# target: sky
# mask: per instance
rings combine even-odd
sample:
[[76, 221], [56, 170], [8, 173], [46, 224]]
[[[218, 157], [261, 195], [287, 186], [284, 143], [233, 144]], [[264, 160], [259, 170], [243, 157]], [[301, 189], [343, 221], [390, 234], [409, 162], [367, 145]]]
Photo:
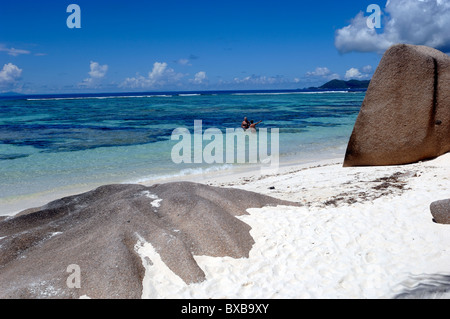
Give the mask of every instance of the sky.
[[[450, 52], [450, 0], [350, 0], [346, 1], [326, 0], [307, 1], [297, 0], [258, 1], [240, 0], [177, 1], [173, 0], [156, 1], [118, 0], [0, 0], [0, 92], [14, 92], [30, 94], [179, 91], [270, 89], [294, 89], [320, 85], [332, 79], [370, 79], [386, 49], [397, 42], [432, 46], [445, 52]], [[367, 11], [370, 4], [380, 7], [380, 16], [376, 10]], [[72, 4], [78, 5], [79, 11], [71, 8]]]

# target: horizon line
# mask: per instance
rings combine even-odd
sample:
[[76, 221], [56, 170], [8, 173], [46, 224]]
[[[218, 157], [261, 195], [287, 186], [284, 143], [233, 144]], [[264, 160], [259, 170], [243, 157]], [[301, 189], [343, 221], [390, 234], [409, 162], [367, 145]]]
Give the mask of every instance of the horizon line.
[[[224, 93], [231, 92], [235, 93], [244, 92], [254, 93], [265, 92], [285, 92], [318, 91], [346, 91], [350, 90], [357, 91], [361, 91], [368, 90], [365, 88], [322, 88], [318, 86], [316, 87], [312, 86], [307, 88], [283, 89], [228, 89], [206, 90], [187, 90], [147, 91], [126, 91], [122, 92], [114, 91], [106, 92], [108, 91], [100, 92], [87, 92], [47, 93], [21, 93], [12, 91], [8, 92], [0, 93], [0, 98], [4, 98], [11, 97], [9, 98], [32, 96], [68, 96], [73, 95], [98, 96], [104, 96], [109, 94], [120, 95], [129, 94], [130, 96], [144, 94], [163, 95], [172, 93], [173, 95], [182, 94], [190, 94], [213, 93]], [[350, 80], [340, 80], [339, 81], [347, 82]], [[354, 80], [362, 82], [368, 80]], [[335, 80], [331, 80], [323, 85]]]

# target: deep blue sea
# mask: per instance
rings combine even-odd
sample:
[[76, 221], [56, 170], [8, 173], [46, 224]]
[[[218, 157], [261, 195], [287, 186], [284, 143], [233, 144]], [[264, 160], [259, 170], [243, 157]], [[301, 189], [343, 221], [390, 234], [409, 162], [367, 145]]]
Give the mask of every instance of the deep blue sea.
[[245, 115], [250, 120], [263, 121], [258, 127], [270, 130], [279, 128], [280, 163], [304, 163], [318, 159], [342, 157], [366, 92], [310, 92], [282, 91], [254, 92], [199, 92], [179, 93], [175, 92], [128, 94], [58, 95], [19, 96], [12, 98], [0, 98], [0, 216], [14, 202], [54, 192], [101, 185], [107, 183], [145, 182], [164, 177], [232, 169], [233, 165], [224, 163], [176, 164], [172, 161], [171, 152], [177, 142], [170, 139], [175, 128], [185, 128], [193, 132], [194, 120], [202, 120], [202, 129], [216, 128], [225, 133], [226, 128], [239, 128]]

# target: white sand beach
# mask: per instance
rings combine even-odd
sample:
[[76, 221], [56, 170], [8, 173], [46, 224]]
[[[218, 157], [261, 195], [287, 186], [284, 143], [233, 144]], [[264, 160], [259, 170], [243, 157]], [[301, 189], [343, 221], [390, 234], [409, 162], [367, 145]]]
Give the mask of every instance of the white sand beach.
[[[450, 197], [450, 153], [433, 160], [397, 166], [343, 168], [340, 160], [329, 160], [318, 163], [280, 169], [279, 173], [271, 176], [261, 176], [257, 173], [244, 173], [213, 179], [203, 178], [201, 182], [211, 185], [244, 189], [261, 193], [282, 199], [303, 203], [303, 207], [276, 207], [248, 210], [249, 215], [238, 217], [252, 227], [251, 234], [255, 241], [249, 257], [241, 259], [194, 256], [207, 278], [203, 283], [187, 285], [166, 266], [149, 243], [137, 243], [136, 249], [142, 257], [146, 271], [142, 298], [359, 298], [393, 298], [403, 293], [414, 290], [418, 291], [423, 284], [443, 290], [440, 284], [449, 285], [448, 278], [450, 274], [450, 253], [447, 246], [450, 241], [450, 226], [434, 223], [429, 208], [432, 202]], [[435, 292], [427, 295], [423, 294], [418, 298], [449, 298], [449, 294]]]
[[142, 240], [136, 243], [135, 250], [141, 256], [144, 272], [142, 298], [196, 298], [268, 299], [277, 298], [342, 299], [393, 298], [406, 295], [421, 298], [450, 298], [450, 253], [448, 247], [450, 240], [450, 226], [434, 223], [429, 207], [432, 202], [450, 197], [450, 153], [431, 160], [408, 165], [343, 168], [341, 159], [326, 160], [305, 164], [280, 167], [279, 171], [271, 175], [261, 175], [260, 170], [231, 172], [224, 171], [213, 174], [179, 177], [175, 180], [191, 181], [219, 187], [242, 189], [302, 204], [302, 207], [286, 206], [247, 209], [248, 215], [235, 217], [252, 227], [250, 233], [255, 242], [249, 253], [249, 258], [194, 256], [195, 260], [206, 275], [206, 281], [189, 285], [168, 268], [152, 245]]

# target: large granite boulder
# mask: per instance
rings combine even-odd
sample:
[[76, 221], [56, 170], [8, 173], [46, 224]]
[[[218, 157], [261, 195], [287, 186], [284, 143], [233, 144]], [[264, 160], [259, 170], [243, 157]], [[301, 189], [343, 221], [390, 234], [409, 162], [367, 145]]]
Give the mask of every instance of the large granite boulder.
[[399, 165], [411, 163], [436, 157], [450, 151], [450, 57], [444, 53], [429, 47], [401, 44], [393, 46], [386, 51], [371, 81], [353, 130], [347, 149], [343, 166]]
[[[192, 256], [199, 255], [240, 258], [248, 257], [254, 241], [249, 232], [251, 227], [234, 216], [245, 215], [247, 209], [253, 207], [257, 208], [269, 205], [298, 205], [248, 191], [213, 187], [196, 183], [181, 182], [155, 185], [150, 187], [139, 185], [106, 185], [86, 193], [60, 199], [39, 208], [25, 211], [14, 217], [0, 221], [0, 298], [78, 298], [84, 295], [94, 298], [140, 298], [143, 290], [143, 279], [145, 272], [142, 259], [136, 247], [145, 242], [150, 243], [170, 270], [188, 284], [200, 282], [205, 279], [205, 275]], [[78, 266], [81, 273], [81, 288], [68, 286], [67, 281], [71, 273], [66, 270], [72, 265]], [[154, 261], [148, 260], [149, 265]]]

